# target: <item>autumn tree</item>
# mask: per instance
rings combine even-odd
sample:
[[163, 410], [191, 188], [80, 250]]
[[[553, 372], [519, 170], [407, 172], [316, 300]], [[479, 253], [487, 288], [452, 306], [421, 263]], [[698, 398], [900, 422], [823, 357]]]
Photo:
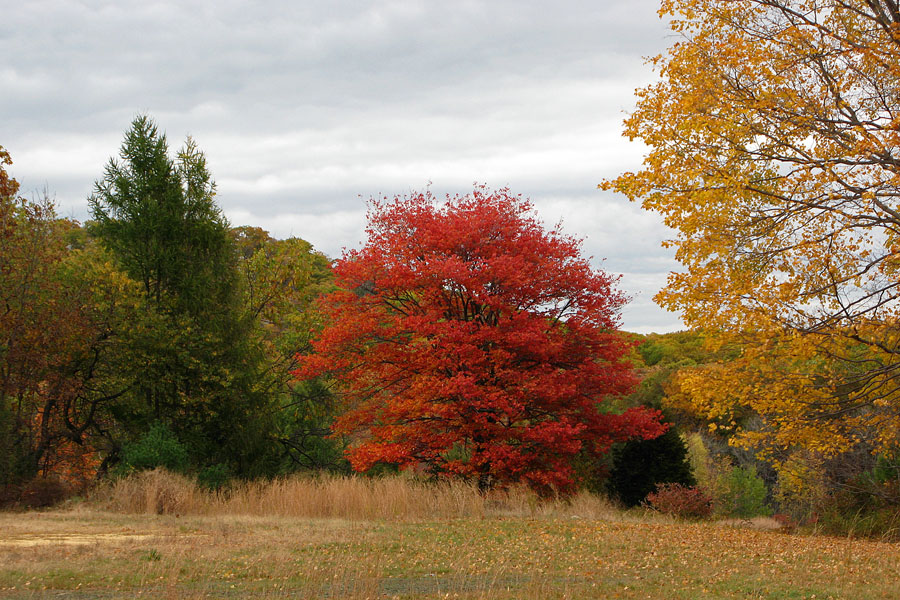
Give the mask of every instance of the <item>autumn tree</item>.
[[73, 249], [69, 242], [81, 232], [77, 224], [57, 217], [52, 202], [46, 197], [32, 201], [17, 196], [17, 184], [0, 168], [0, 305], [4, 306], [0, 314], [0, 485], [14, 485], [38, 476], [55, 475], [76, 486], [92, 479], [100, 462], [99, 455], [111, 424], [110, 407], [130, 386], [117, 375], [124, 371], [122, 348], [117, 342], [125, 324], [132, 320], [139, 298], [130, 279], [111, 265], [110, 258], [96, 247]]
[[474, 479], [482, 489], [524, 480], [537, 489], [568, 488], [573, 482], [571, 460], [582, 450], [602, 456], [615, 441], [636, 437], [651, 438], [665, 431], [654, 411], [638, 408], [618, 415], [604, 409], [608, 400], [629, 391], [636, 381], [623, 357], [630, 346], [617, 330], [617, 312], [626, 299], [615, 287], [616, 278], [594, 268], [581, 256], [579, 242], [556, 229], [545, 230], [533, 214], [530, 202], [507, 191], [477, 187], [472, 193], [439, 202], [429, 193], [372, 201], [364, 248], [346, 252], [334, 267], [339, 290], [323, 298], [321, 306], [329, 321], [313, 346], [314, 353], [302, 357], [299, 378], [329, 373], [339, 382], [346, 411], [337, 421], [335, 431], [356, 437], [348, 455], [353, 466], [362, 472], [381, 462], [407, 467], [421, 465], [432, 472]]
[[52, 347], [61, 340], [53, 338], [49, 331], [56, 320], [51, 305], [60, 296], [52, 282], [55, 261], [62, 257], [63, 251], [56, 233], [58, 225], [51, 217], [47, 203], [30, 203], [18, 196], [19, 185], [5, 170], [4, 165], [12, 164], [9, 154], [0, 147], [0, 307], [0, 440], [0, 484], [16, 483], [34, 476], [38, 469], [36, 413], [41, 404], [40, 389], [49, 373], [56, 357]]
[[738, 441], [775, 452], [797, 447], [829, 457], [860, 445], [876, 453], [895, 454], [900, 446], [900, 352], [898, 262], [900, 255], [900, 8], [895, 0], [665, 0], [661, 6], [679, 40], [654, 62], [662, 78], [638, 92], [638, 109], [626, 120], [626, 135], [642, 140], [649, 148], [642, 170], [603, 184], [642, 201], [645, 208], [659, 212], [678, 235], [672, 243], [685, 270], [672, 276], [658, 299], [664, 307], [680, 311], [688, 325], [730, 335], [743, 349], [743, 355], [731, 362], [685, 373], [680, 379], [680, 400], [711, 420], [714, 427], [736, 431]]
[[260, 326], [258, 332], [266, 356], [267, 392], [277, 399], [278, 410], [271, 434], [282, 448], [283, 470], [312, 469], [347, 470], [347, 463], [342, 457], [343, 440], [330, 436], [336, 408], [333, 395], [321, 377], [298, 382], [292, 373], [298, 366], [298, 356], [309, 351], [311, 338], [320, 327], [319, 315], [314, 302], [317, 297], [333, 290], [330, 262], [321, 252], [315, 251], [310, 243], [299, 238], [274, 239], [262, 228], [241, 225], [230, 230], [240, 257], [238, 268], [244, 296], [244, 308]]
[[0, 145], [0, 199], [9, 200], [15, 197], [19, 188], [19, 184], [15, 179], [10, 177], [4, 165], [12, 165], [12, 160], [8, 152]]

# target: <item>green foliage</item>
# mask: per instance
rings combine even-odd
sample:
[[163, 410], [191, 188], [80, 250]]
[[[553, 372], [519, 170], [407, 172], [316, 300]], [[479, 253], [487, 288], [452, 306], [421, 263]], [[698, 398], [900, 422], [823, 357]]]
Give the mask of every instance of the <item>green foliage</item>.
[[[714, 438], [705, 438], [699, 434], [695, 433], [687, 436], [688, 457], [700, 488], [704, 490], [712, 496], [716, 513], [721, 515], [736, 518], [751, 518], [756, 516], [771, 515], [772, 511], [767, 502], [769, 492], [765, 480], [759, 475], [756, 465], [766, 466], [753, 459], [752, 455], [739, 454], [736, 456], [728, 453], [736, 451]], [[739, 466], [735, 466], [735, 461], [739, 461]]]
[[686, 486], [696, 485], [687, 456], [687, 451], [685, 445], [677, 431], [670, 427], [663, 435], [654, 439], [629, 441], [614, 449], [612, 468], [609, 475], [608, 488], [611, 494], [619, 499], [627, 506], [635, 506], [639, 504], [662, 483], [677, 483]]
[[[835, 461], [826, 464], [828, 471], [827, 481], [830, 485], [830, 492], [821, 499], [809, 515], [808, 522], [814, 524], [817, 529], [828, 534], [875, 538], [887, 541], [900, 541], [900, 478], [896, 453], [887, 456], [862, 456], [852, 462], [851, 476], [837, 481], [833, 478], [840, 475], [840, 470], [835, 468]], [[847, 469], [846, 455], [840, 466]]]
[[34, 475], [33, 470], [29, 468], [28, 457], [29, 453], [25, 437], [16, 425], [15, 413], [10, 401], [4, 398], [0, 405], [0, 491], [5, 486], [19, 483]]
[[767, 490], [765, 483], [758, 475], [755, 468], [736, 466], [728, 471], [719, 479], [715, 496], [716, 508], [717, 512], [730, 517], [747, 519], [759, 516], [768, 516], [772, 514], [772, 509], [766, 504]]
[[848, 512], [840, 507], [826, 506], [822, 513], [816, 516], [812, 523], [817, 531], [828, 535], [839, 536], [871, 538], [887, 542], [895, 542], [900, 541], [900, 510], [896, 507]]
[[602, 457], [597, 457], [586, 451], [580, 451], [572, 461], [576, 481], [578, 482], [579, 488], [592, 494], [605, 495], [608, 491], [608, 481], [612, 460], [612, 452]]
[[643, 338], [637, 349], [646, 366], [666, 366], [685, 363], [698, 364], [708, 361], [712, 353], [706, 347], [706, 338], [703, 334], [692, 331], [683, 331], [665, 334], [649, 334]]
[[248, 476], [265, 474], [277, 471], [278, 455], [270, 435], [277, 397], [271, 393], [270, 367], [259, 328], [258, 314], [247, 309], [239, 278], [238, 254], [226, 220], [214, 201], [215, 189], [202, 154], [190, 138], [172, 160], [168, 155], [167, 140], [147, 116], [136, 117], [125, 137], [119, 160], [111, 159], [90, 200], [94, 220], [91, 231], [112, 254], [127, 273], [141, 285], [147, 305], [127, 333], [131, 364], [142, 366], [131, 373], [130, 394], [117, 404], [115, 416], [133, 439], [154, 422], [163, 422], [190, 450], [190, 461], [197, 469], [212, 464], [226, 464], [233, 473]]
[[637, 345], [631, 358], [641, 375], [641, 383], [634, 392], [623, 400], [621, 407], [644, 406], [662, 410], [666, 421], [674, 423], [683, 429], [692, 429], [698, 426], [697, 419], [667, 404], [666, 399], [673, 378], [680, 370], [729, 359], [739, 352], [735, 348], [717, 345], [714, 338], [702, 332], [692, 331], [683, 331], [665, 334], [651, 334], [644, 336], [635, 336]]
[[121, 468], [124, 473], [139, 470], [150, 470], [160, 467], [177, 472], [185, 472], [189, 466], [188, 451], [184, 444], [180, 442], [170, 429], [161, 423], [156, 423], [142, 436], [138, 440], [123, 447]]
[[321, 378], [292, 384], [288, 392], [282, 396], [283, 402], [276, 424], [276, 438], [283, 450], [283, 462], [281, 470], [285, 472], [312, 470], [342, 473], [350, 473], [352, 469], [344, 454], [347, 442], [344, 437], [331, 435], [331, 426], [338, 410], [334, 402], [333, 394]]
[[93, 219], [85, 228], [56, 216], [50, 200], [31, 202], [16, 196], [18, 185], [2, 168], [11, 161], [0, 147], [0, 304], [6, 308], [0, 312], [0, 486], [18, 487], [41, 473], [59, 472], [76, 487], [123, 462], [122, 468], [148, 468], [162, 459], [147, 448], [167, 446], [152, 427], [162, 423], [187, 454], [166, 466], [202, 474], [210, 468], [210, 481], [220, 479], [215, 471], [246, 477], [340, 464], [341, 440], [327, 439], [335, 410], [326, 386], [321, 381], [298, 387], [291, 381], [297, 353], [306, 350], [318, 317], [310, 306], [314, 297], [332, 285], [328, 259], [301, 239], [275, 240], [259, 228], [240, 228], [233, 233], [214, 201], [215, 189], [203, 155], [191, 139], [170, 159], [166, 140], [149, 117], [137, 117], [128, 131], [118, 157], [110, 161], [90, 200]]
[[160, 561], [162, 557], [161, 553], [155, 549], [151, 549], [141, 555], [141, 560], [145, 561], [152, 562]]
[[197, 482], [200, 487], [210, 490], [221, 490], [227, 486], [231, 478], [231, 475], [228, 466], [223, 464], [216, 464], [205, 468], [197, 474]]
[[235, 278], [233, 245], [228, 235], [228, 225], [214, 201], [215, 186], [207, 169], [205, 157], [190, 137], [174, 159], [169, 158], [167, 140], [149, 117], [141, 116], [133, 121], [120, 151], [121, 162], [111, 158], [106, 167], [103, 179], [96, 183], [94, 193], [89, 200], [94, 221], [92, 232], [119, 260], [129, 274], [143, 285], [146, 293], [160, 309], [215, 318], [221, 307], [231, 303]]
[[845, 482], [827, 498], [812, 519], [818, 529], [828, 534], [875, 538], [887, 541], [900, 541], [900, 479], [891, 476], [890, 466], [886, 469], [880, 460], [876, 467], [858, 475]]
[[888, 456], [882, 455], [877, 457], [875, 466], [871, 469], [871, 478], [876, 482], [882, 484], [886, 484], [893, 481], [900, 481], [900, 455], [896, 454], [893, 456]]
[[312, 301], [322, 293], [334, 289], [329, 260], [322, 254], [314, 250], [308, 242], [298, 238], [274, 240], [263, 229], [252, 227], [238, 227], [229, 231], [238, 249], [240, 280], [242, 284], [245, 311], [263, 325], [256, 331], [267, 365], [267, 390], [279, 403], [270, 434], [280, 447], [281, 457], [279, 471], [313, 470], [348, 471], [349, 465], [343, 455], [344, 439], [329, 437], [336, 410], [331, 390], [324, 377], [296, 383], [292, 373], [298, 366], [297, 355], [310, 351], [310, 337], [320, 329], [319, 316]]

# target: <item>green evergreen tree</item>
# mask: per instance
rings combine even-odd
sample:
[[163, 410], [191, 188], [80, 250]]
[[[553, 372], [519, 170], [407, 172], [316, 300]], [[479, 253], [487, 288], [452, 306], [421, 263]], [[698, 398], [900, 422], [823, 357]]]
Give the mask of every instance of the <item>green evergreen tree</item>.
[[153, 422], [165, 425], [190, 451], [196, 469], [224, 463], [234, 474], [251, 475], [267, 472], [276, 459], [268, 434], [272, 412], [266, 382], [264, 354], [255, 333], [257, 320], [243, 308], [238, 276], [237, 253], [228, 224], [214, 200], [215, 190], [204, 156], [190, 138], [172, 160], [166, 138], [149, 117], [139, 115], [125, 135], [118, 160], [111, 158], [89, 201], [94, 221], [90, 230], [117, 259], [125, 271], [142, 285], [150, 307], [138, 326], [131, 328], [129, 346], [134, 359], [133, 390], [130, 401], [119, 404], [115, 416], [130, 432], [131, 440], [140, 438]]
[[608, 484], [610, 492], [627, 506], [637, 506], [661, 483], [677, 483], [688, 486], [696, 486], [696, 481], [691, 470], [685, 445], [675, 428], [671, 428], [664, 434], [654, 439], [629, 441], [614, 449], [613, 454], [613, 466], [610, 473]]
[[134, 120], [121, 148], [119, 160], [111, 159], [106, 167], [104, 178], [96, 183], [94, 193], [89, 200], [94, 221], [92, 230], [115, 255], [130, 275], [143, 284], [146, 294], [161, 310], [201, 316], [213, 316], [224, 302], [228, 306], [235, 298], [235, 252], [227, 221], [214, 201], [215, 185], [206, 166], [205, 157], [189, 137], [174, 161], [169, 157], [167, 140], [150, 118], [142, 115]]

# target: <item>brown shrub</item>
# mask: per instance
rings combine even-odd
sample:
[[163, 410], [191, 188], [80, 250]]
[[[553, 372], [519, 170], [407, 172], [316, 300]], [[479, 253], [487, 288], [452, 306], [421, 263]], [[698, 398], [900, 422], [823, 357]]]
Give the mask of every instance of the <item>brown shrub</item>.
[[49, 477], [36, 477], [24, 485], [19, 494], [18, 503], [27, 508], [43, 508], [55, 505], [66, 499], [71, 493], [70, 488], [64, 483], [57, 478]]
[[699, 488], [691, 486], [686, 486], [676, 483], [658, 484], [657, 490], [647, 495], [646, 504], [663, 514], [671, 515], [680, 518], [706, 518], [712, 513], [713, 505], [712, 499]]

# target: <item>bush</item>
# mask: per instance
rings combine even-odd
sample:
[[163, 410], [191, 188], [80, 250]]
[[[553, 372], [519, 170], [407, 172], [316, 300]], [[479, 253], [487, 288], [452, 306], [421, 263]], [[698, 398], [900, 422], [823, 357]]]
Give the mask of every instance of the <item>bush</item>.
[[744, 519], [748, 519], [758, 516], [768, 516], [772, 514], [771, 508], [766, 504], [767, 490], [764, 482], [757, 474], [755, 468], [734, 467], [720, 479], [715, 501], [716, 499], [716, 510], [726, 516]]
[[638, 440], [627, 442], [613, 451], [613, 465], [610, 473], [608, 486], [610, 493], [618, 498], [627, 506], [637, 506], [661, 483], [676, 483], [688, 487], [697, 485], [687, 458], [687, 448], [676, 430], [670, 427], [662, 436], [649, 440]]
[[19, 500], [21, 493], [21, 486], [17, 485], [8, 484], [6, 485], [0, 485], [0, 509], [4, 509], [15, 505]]
[[165, 425], [158, 423], [152, 426], [139, 440], [124, 447], [122, 454], [122, 468], [125, 473], [142, 470], [149, 470], [161, 467], [177, 472], [184, 472], [188, 465], [188, 453], [186, 448]]
[[824, 502], [816, 524], [820, 531], [834, 535], [846, 535], [881, 539], [887, 541], [900, 541], [900, 479], [883, 476], [882, 466], [878, 465], [874, 469], [860, 474], [844, 483], [841, 488], [830, 495]]
[[830, 535], [878, 539], [887, 542], [895, 542], [900, 541], [900, 508], [896, 507], [875, 509], [853, 513], [842, 512], [833, 506], [827, 506], [821, 514], [817, 516], [815, 527], [819, 532]]
[[777, 483], [775, 487], [774, 499], [777, 501], [780, 511], [790, 516], [793, 521], [801, 522], [820, 512], [828, 493], [829, 484], [824, 462], [821, 458], [809, 453], [799, 451], [792, 454], [777, 466]]
[[217, 464], [208, 467], [200, 471], [197, 475], [197, 482], [200, 487], [207, 490], [215, 491], [219, 491], [225, 488], [228, 484], [231, 478], [229, 470], [227, 466], [223, 464]]
[[687, 486], [677, 483], [667, 483], [658, 485], [656, 490], [647, 495], [646, 504], [660, 513], [688, 519], [700, 519], [708, 517], [712, 513], [713, 505], [712, 499], [696, 486]]
[[30, 508], [43, 508], [52, 506], [64, 500], [69, 495], [70, 491], [66, 485], [58, 479], [50, 477], [37, 477], [25, 484], [22, 489], [19, 498], [19, 503], [25, 507]]

